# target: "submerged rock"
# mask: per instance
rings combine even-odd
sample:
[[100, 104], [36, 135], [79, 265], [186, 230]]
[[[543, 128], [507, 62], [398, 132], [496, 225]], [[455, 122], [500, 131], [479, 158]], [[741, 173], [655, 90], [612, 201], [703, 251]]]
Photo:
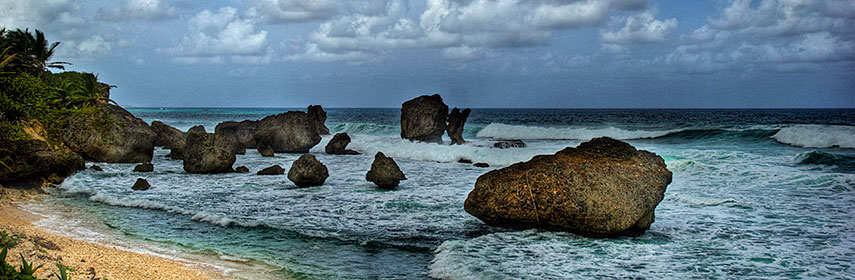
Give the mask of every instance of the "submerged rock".
[[223, 173], [233, 171], [232, 166], [237, 159], [234, 153], [230, 142], [215, 134], [191, 132], [186, 139], [186, 143], [183, 149], [184, 161], [184, 170], [189, 173]]
[[235, 167], [235, 172], [238, 173], [248, 173], [250, 170], [245, 166], [240, 166], [236, 168]]
[[326, 117], [327, 119], [326, 113], [320, 105], [310, 105], [307, 109], [307, 113], [309, 117], [313, 122], [319, 135], [329, 135], [330, 133], [329, 129], [325, 125]]
[[135, 167], [133, 171], [136, 172], [153, 172], [154, 168], [154, 165], [151, 163], [143, 163], [136, 166]]
[[141, 191], [148, 190], [150, 187], [151, 186], [147, 180], [142, 178], [138, 178], [135, 183], [132, 187], [132, 190], [137, 191]]
[[502, 140], [493, 144], [493, 147], [501, 149], [514, 148], [522, 148], [526, 147], [526, 144], [521, 140]]
[[462, 158], [457, 161], [458, 163], [471, 164], [473, 163], [472, 160], [464, 158]]
[[517, 163], [507, 167], [491, 171], [478, 178], [474, 189], [468, 196], [463, 207], [466, 211], [490, 225], [517, 228], [538, 228], [565, 231], [591, 236], [637, 235], [647, 230], [654, 219], [654, 209], [663, 198], [665, 190], [672, 177], [662, 158], [650, 152], [637, 150], [629, 144], [609, 138], [596, 138], [575, 148], [567, 148], [552, 155], [539, 155], [526, 162]]
[[372, 182], [381, 188], [388, 189], [393, 189], [397, 187], [402, 180], [408, 180], [393, 159], [385, 156], [382, 152], [378, 152], [375, 157], [370, 169], [366, 175], [366, 180]]
[[103, 168], [97, 165], [92, 165], [89, 169], [93, 170], [94, 171], [102, 172], [104, 171]]
[[280, 175], [284, 174], [285, 170], [285, 169], [278, 165], [275, 165], [268, 167], [261, 170], [257, 172], [257, 175]]
[[272, 147], [264, 145], [266, 146], [259, 146], [257, 149], [257, 150], [262, 157], [273, 157], [276, 155]]
[[337, 133], [328, 143], [325, 148], [325, 152], [329, 154], [340, 155], [355, 155], [360, 154], [353, 150], [346, 149], [346, 147], [351, 141], [351, 139], [347, 133]]
[[307, 153], [309, 150], [320, 142], [321, 138], [317, 131], [313, 120], [304, 112], [293, 111], [285, 113], [266, 117], [259, 121], [254, 136], [257, 147], [271, 147], [275, 152], [294, 153]]
[[304, 154], [293, 163], [288, 173], [288, 179], [295, 183], [298, 187], [305, 187], [318, 186], [322, 185], [329, 176], [327, 167], [319, 161], [311, 154]]
[[460, 144], [464, 144], [465, 140], [463, 139], [462, 135], [464, 128], [465, 123], [471, 111], [468, 107], [461, 112], [458, 108], [454, 108], [448, 116], [448, 123], [446, 128], [448, 135], [451, 139], [451, 145]]
[[98, 103], [96, 112], [72, 118], [62, 135], [63, 141], [71, 150], [77, 153], [87, 160], [102, 162], [112, 162], [129, 163], [150, 162], [153, 156], [154, 148], [155, 134], [147, 123], [133, 115], [121, 107], [104, 103]]
[[479, 162], [480, 163], [475, 163], [472, 165], [476, 167], [485, 168], [489, 167], [491, 166], [487, 163]]
[[444, 104], [440, 95], [436, 94], [430, 96], [424, 95], [408, 101], [402, 104], [401, 115], [401, 137], [405, 139], [433, 143], [442, 143], [442, 136], [446, 129], [446, 122], [448, 111], [448, 106]]

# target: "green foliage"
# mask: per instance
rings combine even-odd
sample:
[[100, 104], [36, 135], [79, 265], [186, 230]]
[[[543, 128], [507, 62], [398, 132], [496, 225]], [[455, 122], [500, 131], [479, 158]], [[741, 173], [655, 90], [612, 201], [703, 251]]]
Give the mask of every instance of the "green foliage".
[[7, 253], [7, 248], [3, 247], [2, 251], [0, 251], [0, 279], [9, 280], [44, 280], [36, 278], [30, 274], [25, 274], [15, 270], [14, 267], [9, 264], [5, 261]]
[[33, 267], [33, 263], [32, 262], [28, 263], [25, 259], [22, 253], [20, 253], [20, 256], [22, 264], [20, 268], [20, 273], [26, 275], [32, 276], [36, 271], [37, 270], [43, 266], [41, 264], [35, 267]]
[[0, 31], [0, 49], [7, 50], [7, 55], [14, 57], [2, 68], [10, 68], [15, 72], [28, 73], [39, 76], [44, 74], [50, 68], [64, 69], [64, 65], [70, 64], [66, 62], [49, 62], [60, 42], [49, 43], [42, 31], [36, 29], [34, 34], [27, 29], [22, 30], [20, 29], [8, 31], [5, 28]]
[[69, 275], [66, 273], [73, 270], [68, 267], [63, 265], [58, 260], [56, 263], [57, 270], [58, 268], [59, 273], [54, 272], [52, 275], [56, 277], [59, 280], [67, 280], [71, 279]]
[[[20, 240], [19, 237], [15, 236], [11, 236], [5, 231], [0, 231], [0, 247], [5, 248], [14, 248]], [[3, 255], [0, 255], [0, 259], [6, 260], [5, 259], [5, 254], [1, 254]]]

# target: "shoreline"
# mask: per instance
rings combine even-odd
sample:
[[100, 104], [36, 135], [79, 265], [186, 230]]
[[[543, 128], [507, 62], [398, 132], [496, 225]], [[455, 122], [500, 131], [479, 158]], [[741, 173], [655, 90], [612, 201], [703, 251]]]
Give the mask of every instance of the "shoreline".
[[[122, 244], [124, 240], [118, 240], [109, 234], [87, 227], [78, 227], [82, 220], [74, 221], [66, 228], [53, 227], [59, 222], [67, 222], [68, 213], [42, 213], [42, 211], [33, 211], [34, 207], [47, 212], [62, 210], [52, 208], [41, 200], [44, 193], [37, 190], [21, 190], [2, 187], [0, 191], [0, 231], [5, 231], [9, 237], [18, 237], [17, 245], [9, 249], [6, 262], [16, 267], [20, 266], [20, 252], [28, 262], [33, 262], [34, 266], [43, 265], [34, 275], [41, 279], [50, 279], [52, 273], [57, 271], [55, 264], [59, 260], [64, 265], [74, 269], [71, 279], [182, 279], [203, 280], [228, 279], [241, 276], [228, 273], [246, 269], [248, 265], [225, 260], [217, 261], [215, 257], [195, 256], [178, 252], [159, 252], [165, 250], [152, 250], [143, 244]], [[72, 229], [89, 233], [98, 238], [88, 238], [70, 233]], [[63, 230], [67, 230], [70, 234], [62, 234]]]

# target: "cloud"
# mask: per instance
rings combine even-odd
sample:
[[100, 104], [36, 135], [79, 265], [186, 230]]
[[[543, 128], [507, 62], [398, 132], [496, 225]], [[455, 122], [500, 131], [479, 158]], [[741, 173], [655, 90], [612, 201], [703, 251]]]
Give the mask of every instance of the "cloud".
[[67, 40], [62, 42], [55, 55], [59, 60], [70, 61], [93, 60], [109, 56], [112, 49], [113, 43], [105, 39], [100, 35], [93, 35], [82, 40]]
[[666, 36], [679, 24], [675, 18], [671, 18], [664, 21], [657, 20], [654, 18], [657, 12], [653, 10], [642, 13], [626, 17], [623, 25], [620, 29], [601, 33], [601, 38], [603, 42], [611, 44], [618, 44], [625, 45], [630, 44], [647, 43], [662, 42], [666, 40]]
[[729, 69], [745, 70], [762, 69], [789, 71], [793, 69], [819, 69], [818, 64], [841, 61], [852, 61], [855, 57], [855, 7], [852, 1], [778, 0], [764, 0], [754, 3], [747, 0], [734, 0], [720, 10], [719, 14], [708, 19], [706, 24], [683, 37], [681, 43], [664, 59], [667, 64], [679, 66], [690, 71], [713, 71]]
[[252, 0], [247, 3], [249, 7], [247, 13], [252, 17], [256, 17], [267, 23], [279, 23], [302, 22], [322, 20], [328, 20], [340, 15], [355, 14], [362, 14], [367, 15], [378, 14], [384, 12], [387, 4], [384, 0], [376, 1], [364, 0], [366, 1], [354, 0], [347, 1], [329, 0], [316, 0], [312, 1], [296, 0]]
[[235, 55], [262, 55], [267, 47], [267, 30], [256, 31], [254, 22], [241, 18], [235, 8], [229, 7], [224, 7], [215, 12], [208, 10], [201, 11], [188, 21], [189, 34], [185, 35], [182, 41], [178, 46], [161, 51], [182, 56], [206, 56]]
[[98, 10], [97, 16], [99, 19], [111, 21], [136, 20], [157, 20], [172, 19], [177, 17], [176, 7], [171, 7], [168, 0], [127, 0], [121, 7], [109, 8], [102, 8]]
[[59, 34], [67, 38], [78, 38], [82, 35], [80, 30], [86, 27], [86, 21], [76, 13], [80, 10], [78, 5], [70, 0], [44, 0], [42, 1], [4, 1], [0, 2], [0, 26], [10, 29], [20, 28], [39, 29], [51, 34]]

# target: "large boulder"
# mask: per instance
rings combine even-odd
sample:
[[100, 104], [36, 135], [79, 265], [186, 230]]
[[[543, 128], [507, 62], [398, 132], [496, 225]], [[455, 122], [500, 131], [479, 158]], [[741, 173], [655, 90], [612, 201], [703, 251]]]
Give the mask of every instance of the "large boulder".
[[161, 146], [167, 149], [170, 149], [178, 147], [183, 147], [184, 141], [185, 136], [183, 132], [177, 129], [162, 122], [158, 121], [153, 121], [151, 125], [151, 130], [155, 133], [154, 146]]
[[637, 235], [646, 231], [654, 220], [654, 209], [663, 198], [666, 187], [671, 181], [672, 173], [668, 170], [662, 158], [648, 151], [638, 150], [626, 143], [609, 138], [596, 138], [575, 148], [567, 148], [552, 155], [537, 156], [528, 161], [488, 172], [477, 179], [474, 190], [469, 194], [463, 207], [466, 211], [490, 225], [517, 228], [538, 228], [565, 231], [591, 236]]
[[446, 130], [451, 140], [451, 145], [466, 143], [462, 136], [464, 128], [465, 123], [468, 117], [471, 112], [471, 109], [467, 108], [461, 111], [457, 108], [454, 108], [448, 116], [448, 122]]
[[257, 125], [257, 121], [245, 120], [240, 122], [230, 121], [219, 123], [215, 128], [215, 134], [219, 134], [228, 139], [236, 143], [241, 147], [246, 148], [255, 148], [256, 146], [254, 135]]
[[184, 170], [189, 173], [224, 173], [233, 171], [232, 166], [237, 159], [233, 151], [231, 142], [218, 135], [206, 133], [192, 132], [187, 135], [185, 147], [184, 145], [183, 150], [184, 163], [183, 161]]
[[129, 163], [150, 162], [153, 158], [155, 134], [147, 123], [133, 115], [121, 107], [104, 103], [99, 103], [96, 112], [78, 117], [74, 117], [69, 120], [69, 124], [62, 134], [63, 141], [71, 150], [81, 155], [84, 159], [99, 162], [112, 162]]
[[207, 132], [204, 126], [200, 125], [196, 125], [188, 129], [187, 133], [186, 131], [185, 138], [187, 134], [194, 133], [207, 133]]
[[360, 153], [353, 150], [346, 149], [346, 147], [351, 141], [351, 139], [347, 133], [337, 133], [328, 143], [325, 148], [325, 152], [329, 154], [340, 155], [356, 155]]
[[408, 180], [393, 159], [385, 156], [382, 152], [378, 152], [375, 157], [370, 169], [366, 175], [366, 180], [375, 183], [378, 187], [386, 189], [392, 189], [396, 188], [401, 180]]
[[275, 152], [294, 153], [307, 153], [309, 150], [320, 142], [321, 138], [316, 129], [314, 122], [306, 113], [297, 111], [288, 112], [276, 115], [268, 116], [259, 121], [254, 136], [258, 148], [271, 147]]
[[440, 95], [436, 94], [431, 96], [425, 95], [413, 99], [403, 103], [401, 111], [401, 138], [406, 139], [434, 143], [442, 143], [442, 136], [446, 129], [446, 122], [448, 111], [448, 106], [444, 104]]
[[325, 125], [326, 117], [327, 119], [326, 113], [320, 105], [310, 105], [307, 109], [307, 113], [309, 117], [315, 125], [318, 134], [323, 135], [329, 135], [330, 133], [329, 129]]
[[327, 167], [319, 161], [311, 154], [304, 154], [293, 163], [288, 173], [288, 179], [295, 183], [298, 187], [305, 187], [318, 186], [322, 185], [329, 176]]
[[85, 168], [85, 164], [82, 157], [66, 148], [59, 146], [53, 146], [42, 140], [30, 140], [0, 141], [0, 177], [0, 183], [7, 184], [20, 182], [29, 185], [40, 185], [41, 181], [54, 176], [65, 177]]

